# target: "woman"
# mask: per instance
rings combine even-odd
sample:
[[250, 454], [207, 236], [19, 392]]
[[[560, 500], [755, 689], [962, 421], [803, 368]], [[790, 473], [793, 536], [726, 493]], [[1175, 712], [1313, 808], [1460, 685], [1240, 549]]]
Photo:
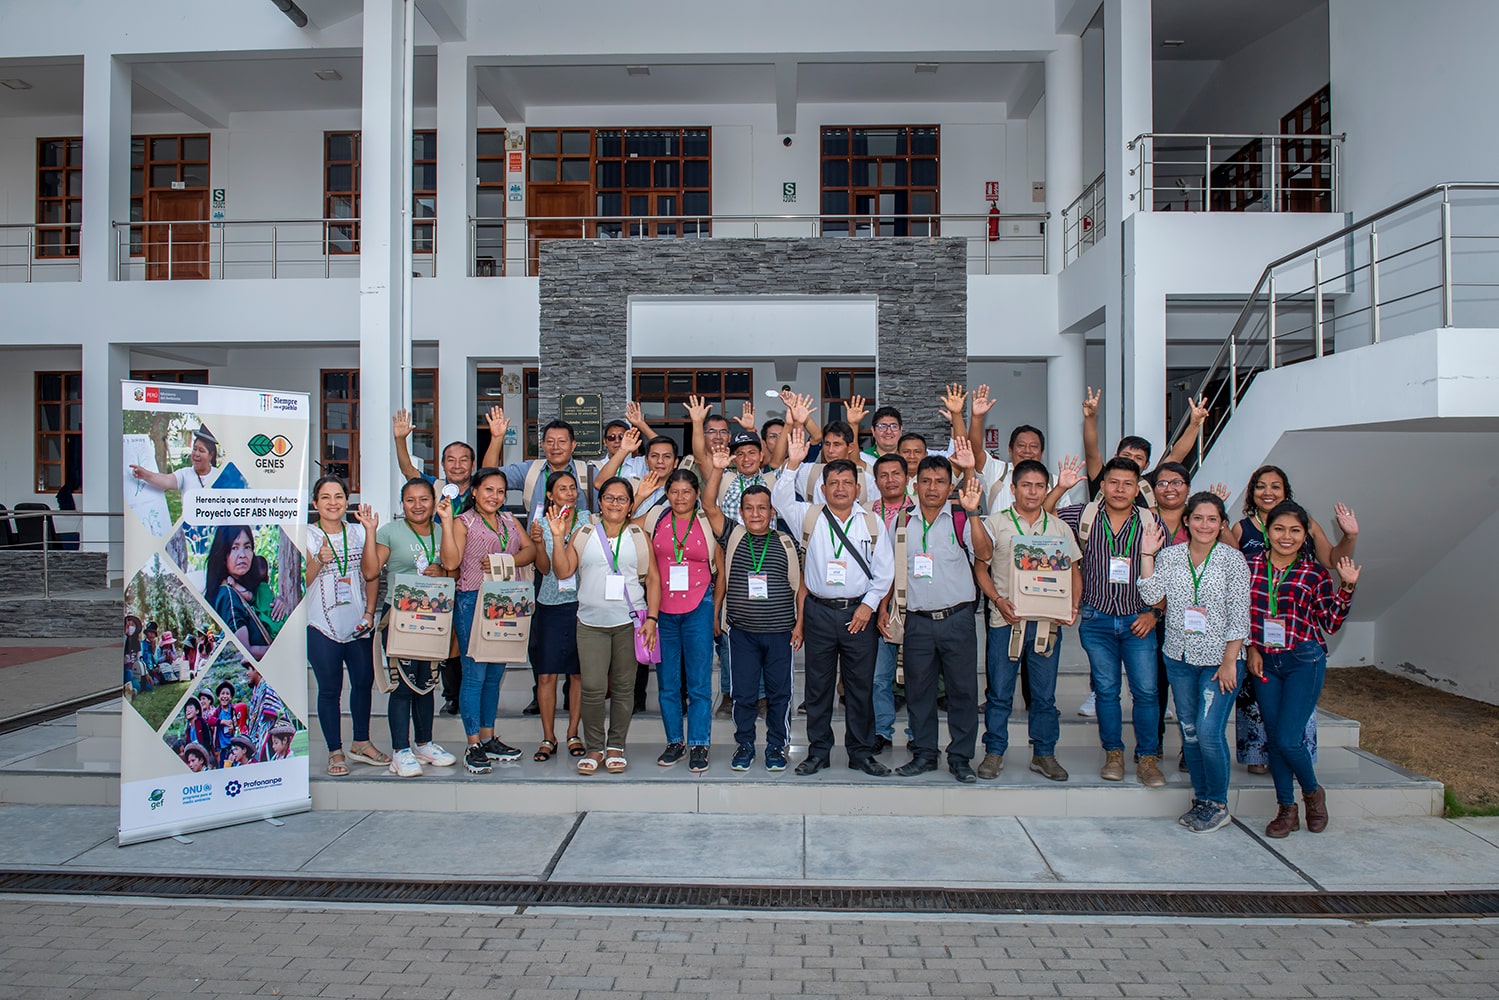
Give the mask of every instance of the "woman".
[[[719, 619], [716, 610], [723, 597], [722, 554], [714, 540], [708, 538], [699, 521], [699, 479], [693, 471], [677, 469], [666, 478], [667, 508], [640, 525], [649, 534], [655, 567], [647, 592], [648, 614], [658, 615], [657, 629], [662, 654], [657, 676], [660, 704], [667, 744], [657, 763], [668, 768], [688, 753], [690, 771], [701, 772], [708, 770], [712, 715], [712, 675], [714, 644]], [[716, 538], [724, 528], [724, 516], [716, 503], [705, 513]], [[682, 742], [682, 680], [685, 675], [688, 701], [687, 740]]]
[[[308, 528], [309, 548], [306, 561], [307, 653], [317, 684], [317, 714], [328, 751], [327, 773], [338, 778], [349, 774], [346, 757], [372, 766], [387, 767], [392, 759], [370, 742], [369, 731], [373, 686], [372, 605], [378, 594], [378, 581], [365, 581], [359, 565], [367, 534], [375, 530], [373, 511], [368, 505], [360, 506], [355, 525], [344, 520], [348, 505], [346, 488], [337, 476], [324, 476], [314, 484], [313, 497], [319, 520]], [[348, 670], [353, 741], [346, 756], [341, 746], [341, 704], [344, 672]]]
[[1249, 629], [1249, 571], [1243, 555], [1219, 541], [1220, 532], [1228, 517], [1222, 499], [1210, 492], [1199, 492], [1186, 501], [1184, 518], [1189, 540], [1163, 549], [1164, 534], [1156, 523], [1149, 525], [1142, 540], [1142, 574], [1138, 582], [1141, 599], [1150, 605], [1166, 599], [1163, 652], [1182, 734], [1185, 760], [1194, 788], [1193, 807], [1178, 820], [1192, 832], [1209, 833], [1228, 825], [1229, 758], [1225, 726], [1245, 669], [1240, 654]]
[[[577, 643], [580, 666], [582, 724], [587, 752], [578, 762], [579, 773], [593, 774], [602, 766], [611, 773], [620, 773], [628, 766], [625, 750], [632, 713], [634, 681], [637, 664], [635, 648], [636, 622], [631, 610], [645, 610], [647, 589], [656, 573], [655, 561], [647, 555], [642, 561], [631, 533], [641, 530], [627, 523], [634, 497], [629, 482], [614, 476], [599, 486], [600, 519], [575, 533], [569, 545], [552, 549], [553, 574], [563, 579], [576, 574], [578, 581], [578, 612]], [[569, 516], [556, 506], [548, 511], [549, 526], [554, 537], [565, 535], [569, 528]], [[656, 621], [649, 616], [640, 627], [642, 641], [648, 649], [656, 646]], [[610, 701], [607, 735], [605, 728], [605, 695]]]
[[[1244, 518], [1236, 525], [1224, 527], [1223, 540], [1237, 547], [1247, 559], [1265, 550], [1264, 532], [1268, 513], [1280, 503], [1294, 499], [1288, 477], [1280, 467], [1265, 464], [1251, 475], [1243, 506]], [[1252, 685], [1243, 689], [1236, 717], [1236, 758], [1253, 774], [1268, 773], [1265, 728], [1256, 700], [1256, 688]], [[1351, 509], [1339, 502], [1335, 507], [1335, 517], [1344, 536], [1337, 546], [1331, 546], [1322, 527], [1312, 519], [1306, 541], [1308, 554], [1314, 556], [1325, 568], [1332, 569], [1337, 558], [1352, 557], [1358, 531], [1357, 519]], [[1314, 762], [1317, 754], [1316, 718], [1314, 712], [1307, 724], [1304, 743]]]
[[[435, 488], [423, 477], [409, 479], [400, 492], [404, 519], [378, 526], [378, 516], [370, 515], [376, 531], [366, 533], [360, 564], [364, 579], [378, 583], [381, 571], [388, 568], [392, 584], [399, 573], [442, 578], [449, 575], [438, 558], [441, 532], [432, 521], [435, 503]], [[428, 690], [420, 694], [400, 678], [389, 695], [387, 712], [392, 744], [391, 772], [401, 777], [422, 776], [422, 763], [440, 767], [453, 765], [457, 758], [433, 741], [434, 690], [430, 687], [434, 662], [407, 660], [406, 669], [415, 684]], [[410, 731], [414, 723], [416, 743], [412, 748]]]
[[[535, 569], [542, 575], [532, 626], [538, 705], [543, 737], [532, 760], [546, 762], [558, 749], [555, 728], [558, 675], [574, 678], [580, 673], [577, 644], [578, 587], [576, 574], [560, 580], [554, 571], [551, 554], [556, 549], [566, 549], [585, 518], [577, 506], [578, 486], [575, 474], [569, 470], [549, 473], [546, 490], [548, 506], [558, 511], [566, 528], [562, 534], [554, 535], [547, 517], [534, 518], [529, 530], [536, 547]], [[582, 687], [580, 682], [568, 682], [568, 716], [567, 745], [570, 756], [581, 757], [587, 752], [579, 733]]]
[[451, 502], [446, 496], [436, 506], [441, 522], [440, 551], [444, 569], [458, 572], [455, 622], [462, 661], [462, 682], [458, 701], [468, 743], [464, 758], [468, 772], [480, 775], [492, 771], [491, 760], [514, 761], [520, 757], [520, 751], [497, 738], [494, 727], [505, 663], [479, 663], [467, 654], [478, 596], [489, 554], [512, 554], [518, 567], [534, 563], [535, 546], [510, 513], [501, 510], [507, 489], [506, 478], [498, 468], [479, 469], [472, 477], [466, 509], [455, 518]]
[[1329, 570], [1305, 551], [1312, 523], [1304, 509], [1289, 500], [1274, 507], [1265, 519], [1267, 548], [1249, 560], [1251, 595], [1248, 671], [1263, 680], [1258, 696], [1267, 735], [1270, 771], [1275, 785], [1278, 813], [1266, 828], [1266, 836], [1279, 839], [1301, 828], [1293, 794], [1295, 782], [1301, 784], [1308, 831], [1321, 832], [1328, 823], [1325, 792], [1317, 782], [1313, 761], [1300, 737], [1310, 716], [1314, 715], [1327, 667], [1324, 635], [1338, 631], [1346, 617], [1361, 570], [1345, 555], [1336, 566], [1342, 585], [1336, 585]]
[[258, 581], [254, 573], [255, 547], [253, 533], [249, 527], [234, 525], [216, 527], [207, 559], [205, 594], [230, 633], [234, 634], [253, 658], [260, 659], [274, 640], [270, 628], [254, 609], [255, 591]]
[[132, 475], [163, 491], [175, 489], [180, 491], [182, 507], [185, 516], [191, 521], [191, 502], [195, 494], [213, 487], [220, 470], [216, 468], [218, 449], [216, 437], [202, 424], [193, 435], [191, 451], [188, 465], [169, 473], [154, 472], [135, 464], [129, 465]]

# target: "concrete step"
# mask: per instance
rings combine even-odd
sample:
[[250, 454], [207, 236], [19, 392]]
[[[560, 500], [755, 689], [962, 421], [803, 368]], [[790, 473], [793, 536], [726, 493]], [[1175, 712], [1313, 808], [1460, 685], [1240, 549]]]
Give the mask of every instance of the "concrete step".
[[39, 578], [32, 578], [21, 592], [11, 592], [0, 598], [0, 638], [118, 638], [121, 634], [124, 611], [122, 592], [119, 588], [99, 588], [62, 593], [55, 588], [49, 597], [39, 592]]

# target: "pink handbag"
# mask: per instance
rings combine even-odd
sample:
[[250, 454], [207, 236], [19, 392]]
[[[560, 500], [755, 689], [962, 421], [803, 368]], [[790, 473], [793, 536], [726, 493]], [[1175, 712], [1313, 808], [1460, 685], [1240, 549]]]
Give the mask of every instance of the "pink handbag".
[[[634, 643], [637, 662], [643, 664], [658, 664], [662, 661], [659, 640], [653, 648], [647, 648], [643, 636], [643, 630], [647, 615], [646, 608], [636, 609], [626, 587], [624, 593], [629, 612], [634, 621]], [[610, 558], [611, 554], [605, 539], [605, 534], [601, 527], [595, 534], [604, 553], [607, 564], [611, 564]]]

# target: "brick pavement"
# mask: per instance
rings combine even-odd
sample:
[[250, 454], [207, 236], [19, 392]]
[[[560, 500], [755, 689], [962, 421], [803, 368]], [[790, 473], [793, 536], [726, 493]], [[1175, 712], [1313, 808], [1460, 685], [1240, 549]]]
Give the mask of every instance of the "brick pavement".
[[0, 996], [44, 1000], [178, 1000], [182, 997], [395, 998], [402, 1000], [641, 1000], [645, 998], [909, 996], [923, 997], [1378, 998], [1493, 998], [1499, 979], [1499, 922], [1366, 925], [1327, 923], [1240, 924], [1168, 922], [1031, 923], [1005, 919], [790, 919], [623, 914], [420, 912], [413, 909], [300, 909], [99, 902], [39, 902], [13, 897], [0, 900]]

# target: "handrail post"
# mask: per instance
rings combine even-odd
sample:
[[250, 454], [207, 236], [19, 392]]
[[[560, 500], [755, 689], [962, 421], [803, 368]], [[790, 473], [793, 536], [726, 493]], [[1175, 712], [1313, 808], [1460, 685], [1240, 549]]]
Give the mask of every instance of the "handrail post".
[[32, 271], [36, 230], [32, 227], [27, 229], [26, 270], [26, 282], [31, 283], [33, 279]]
[[219, 251], [220, 255], [219, 268], [219, 277], [222, 281], [225, 276], [225, 250], [226, 246], [225, 241], [225, 226], [221, 222], [219, 227], [220, 239], [220, 246]]
[[[1237, 338], [1231, 337], [1229, 343], [1230, 386], [1229, 405], [1230, 417], [1234, 414], [1236, 407], [1236, 402], [1238, 391], [1237, 358]], [[1199, 466], [1202, 456], [1199, 450]]]
[[1277, 186], [1281, 141], [1278, 137], [1270, 141], [1270, 156], [1268, 193], [1269, 203], [1266, 210], [1273, 213], [1279, 211]]
[[173, 238], [173, 224], [168, 221], [167, 226], [168, 231], [167, 250], [168, 254], [167, 259], [167, 281], [173, 280], [173, 259], [174, 255]]
[[325, 267], [325, 271], [324, 275], [325, 279], [329, 278], [331, 273], [331, 249], [329, 237], [330, 230], [329, 225], [325, 220], [322, 226], [323, 234], [323, 243]]
[[50, 580], [49, 569], [50, 535], [49, 526], [50, 516], [41, 517], [43, 540], [43, 569], [44, 597], [50, 598]]
[[1210, 213], [1212, 183], [1211, 179], [1212, 167], [1212, 139], [1210, 135], [1205, 138], [1205, 168], [1202, 211]]
[[1276, 280], [1273, 273], [1268, 280], [1267, 331], [1267, 368], [1273, 370], [1276, 366], [1277, 343], [1276, 324], [1277, 319]]
[[1321, 358], [1324, 354], [1324, 334], [1323, 330], [1324, 312], [1324, 304], [1322, 288], [1322, 259], [1320, 247], [1314, 252], [1313, 269], [1314, 293], [1313, 303], [1314, 311], [1313, 322], [1315, 350], [1315, 356]]
[[278, 268], [278, 227], [273, 225], [271, 235], [271, 278], [276, 280]]
[[1369, 236], [1370, 296], [1370, 310], [1372, 343], [1377, 344], [1381, 341], [1381, 331], [1379, 306], [1380, 288], [1379, 277], [1378, 236], [1376, 228], [1371, 224]]
[[1449, 328], [1453, 326], [1452, 272], [1452, 256], [1451, 205], [1444, 190], [1440, 211], [1441, 247], [1441, 292], [1442, 328]]

